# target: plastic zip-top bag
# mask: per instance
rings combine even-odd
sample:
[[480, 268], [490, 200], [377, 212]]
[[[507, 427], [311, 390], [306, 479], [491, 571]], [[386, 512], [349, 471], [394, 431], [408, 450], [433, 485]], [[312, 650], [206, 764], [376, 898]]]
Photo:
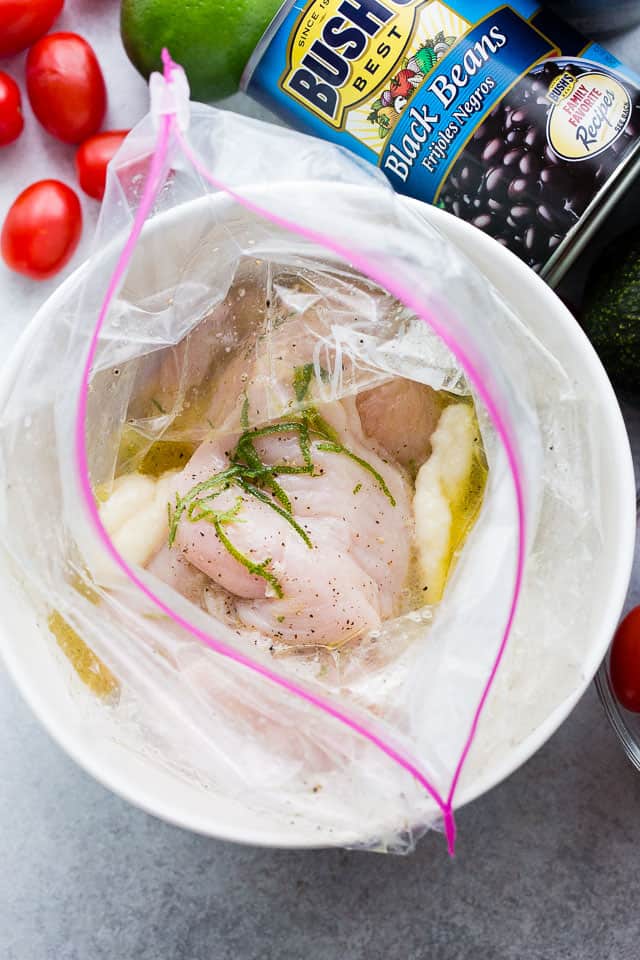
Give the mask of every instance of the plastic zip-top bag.
[[[455, 794], [522, 600], [516, 631], [568, 646], [582, 610], [578, 580], [585, 546], [564, 575], [563, 617], [544, 591], [559, 546], [596, 523], [586, 508], [591, 466], [575, 388], [466, 257], [422, 216], [417, 205], [397, 197], [377, 171], [327, 143], [190, 102], [184, 73], [167, 56], [164, 75], [152, 76], [152, 113], [131, 132], [111, 166], [93, 254], [63, 309], [39, 336], [11, 387], [0, 430], [4, 485], [0, 532], [14, 571], [101, 710], [112, 712], [120, 739], [183, 778], [231, 798], [257, 814], [306, 822], [316, 842], [406, 851], [427, 827], [443, 825], [453, 850]], [[563, 396], [562, 426], [544, 398], [551, 382]], [[500, 750], [505, 717], [487, 738], [486, 750]]]

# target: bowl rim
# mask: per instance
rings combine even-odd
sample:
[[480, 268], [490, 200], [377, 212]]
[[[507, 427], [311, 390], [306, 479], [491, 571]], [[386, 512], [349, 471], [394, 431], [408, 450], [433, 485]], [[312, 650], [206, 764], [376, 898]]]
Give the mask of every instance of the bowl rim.
[[[636, 498], [633, 462], [626, 428], [614, 390], [594, 349], [577, 321], [547, 284], [512, 253], [476, 228], [435, 207], [411, 198], [399, 196], [400, 201], [422, 215], [459, 247], [475, 262], [476, 256], [489, 262], [497, 274], [510, 276], [512, 286], [516, 285], [548, 307], [590, 372], [591, 380], [600, 383], [600, 400], [605, 411], [612, 449], [617, 451], [618, 469], [613, 472], [620, 517], [619, 546], [604, 609], [601, 613], [601, 643], [592, 644], [591, 655], [582, 665], [582, 679], [573, 692], [502, 761], [492, 765], [485, 774], [460, 787], [455, 805], [459, 809], [488, 791], [519, 769], [552, 735], [567, 717], [592, 681], [606, 652], [623, 607], [631, 575], [634, 554]], [[40, 695], [16, 653], [10, 636], [0, 622], [0, 654], [15, 685], [46, 732], [79, 766], [105, 787], [138, 808], [173, 825], [209, 837], [253, 845], [297, 849], [345, 845], [359, 842], [357, 837], [336, 836], [319, 843], [311, 839], [306, 842], [284, 828], [238, 829], [231, 823], [217, 824], [207, 817], [180, 812], [174, 803], [164, 801], [140, 785], [135, 786], [116, 764], [95, 758], [53, 710], [48, 709], [46, 697]], [[10, 387], [30, 340], [81, 280], [89, 267], [88, 259], [66, 278], [38, 310], [18, 339], [0, 372], [0, 404]], [[185, 214], [185, 208], [211, 200], [210, 194], [168, 211], [168, 215]], [[279, 183], [266, 188], [286, 188], [289, 184]], [[623, 521], [627, 503], [629, 523]], [[494, 285], [501, 293], [499, 280], [492, 279]]]

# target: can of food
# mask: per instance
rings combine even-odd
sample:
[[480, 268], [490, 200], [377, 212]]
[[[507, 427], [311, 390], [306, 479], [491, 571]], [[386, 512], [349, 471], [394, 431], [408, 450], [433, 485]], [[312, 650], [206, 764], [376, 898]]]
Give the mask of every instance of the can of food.
[[597, 44], [590, 42], [538, 3], [520, 0], [496, 8], [489, 0], [340, 0], [299, 0], [283, 4], [244, 71], [242, 88], [296, 128], [335, 141], [380, 167], [397, 191], [434, 204], [477, 226], [514, 252], [553, 286], [559, 281], [640, 169], [640, 79]]

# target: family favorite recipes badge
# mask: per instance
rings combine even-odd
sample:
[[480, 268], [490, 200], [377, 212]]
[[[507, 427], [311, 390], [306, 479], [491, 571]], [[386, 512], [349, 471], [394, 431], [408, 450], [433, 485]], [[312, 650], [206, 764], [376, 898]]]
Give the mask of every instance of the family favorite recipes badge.
[[548, 114], [547, 133], [548, 142], [557, 155], [566, 161], [576, 161], [596, 156], [609, 148], [626, 129], [631, 115], [632, 104], [630, 96], [625, 87], [613, 76], [595, 70], [575, 76], [567, 72], [562, 73], [552, 84], [547, 95], [552, 107]]

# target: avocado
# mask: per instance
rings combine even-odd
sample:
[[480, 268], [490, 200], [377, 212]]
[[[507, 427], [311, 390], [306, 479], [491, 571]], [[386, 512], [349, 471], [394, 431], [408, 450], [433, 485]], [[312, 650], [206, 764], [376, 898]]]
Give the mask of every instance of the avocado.
[[581, 319], [582, 325], [598, 353], [613, 383], [619, 388], [635, 393], [640, 393], [640, 232], [636, 230], [619, 238], [610, 246], [592, 269], [585, 293]]

